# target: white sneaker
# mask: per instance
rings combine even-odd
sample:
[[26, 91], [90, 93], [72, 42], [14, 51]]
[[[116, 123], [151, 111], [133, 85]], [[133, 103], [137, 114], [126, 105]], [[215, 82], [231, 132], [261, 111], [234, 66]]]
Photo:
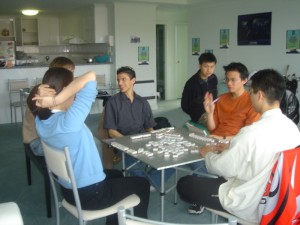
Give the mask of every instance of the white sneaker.
[[200, 205], [196, 204], [192, 204], [188, 209], [188, 213], [193, 214], [199, 214], [203, 213], [204, 209], [204, 207]]

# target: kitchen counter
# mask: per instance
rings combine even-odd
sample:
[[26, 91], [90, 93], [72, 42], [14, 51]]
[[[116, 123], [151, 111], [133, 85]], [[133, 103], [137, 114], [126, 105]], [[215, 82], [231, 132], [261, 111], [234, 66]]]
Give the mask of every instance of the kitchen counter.
[[[39, 63], [28, 63], [20, 65], [16, 65], [13, 67], [0, 67], [0, 69], [13, 69], [30, 68], [36, 68], [45, 67], [49, 67], [49, 63], [43, 62]], [[91, 63], [87, 63], [81, 62], [79, 63], [75, 63], [75, 67], [80, 66], [94, 66], [111, 65], [114, 63], [97, 63], [95, 62]]]
[[[1, 98], [0, 105], [0, 124], [10, 123], [10, 107], [8, 89], [8, 79], [20, 79], [29, 78], [30, 86], [35, 86], [37, 78], [42, 78], [47, 70], [49, 66], [45, 64], [43, 65], [17, 66], [10, 68], [0, 68], [0, 94]], [[76, 64], [74, 74], [75, 77], [83, 74], [88, 71], [95, 71], [96, 74], [102, 75], [106, 75], [105, 78], [106, 83], [110, 83], [115, 84], [116, 81], [114, 64], [104, 63], [83, 63], [81, 64]], [[21, 111], [19, 107], [17, 110], [17, 121], [21, 123]], [[93, 109], [92, 107], [91, 113], [98, 113], [100, 112], [98, 108], [96, 108], [97, 104], [94, 104]], [[15, 101], [21, 97], [20, 96], [17, 92], [14, 97]]]

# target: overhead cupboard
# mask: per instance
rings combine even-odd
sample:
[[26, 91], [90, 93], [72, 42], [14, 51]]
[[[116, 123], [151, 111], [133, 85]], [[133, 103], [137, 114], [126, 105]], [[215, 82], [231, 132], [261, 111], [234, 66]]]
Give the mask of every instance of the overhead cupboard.
[[41, 17], [34, 18], [20, 17], [16, 17], [16, 30], [17, 36], [16, 40], [18, 45], [59, 45], [59, 22], [57, 17], [51, 16], [45, 16]]

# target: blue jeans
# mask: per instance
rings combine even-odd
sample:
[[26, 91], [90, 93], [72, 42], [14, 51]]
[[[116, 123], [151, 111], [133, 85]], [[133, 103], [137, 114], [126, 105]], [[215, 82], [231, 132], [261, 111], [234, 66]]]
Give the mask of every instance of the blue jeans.
[[38, 138], [34, 140], [29, 143], [30, 146], [32, 151], [35, 154], [33, 155], [40, 156], [44, 156], [44, 154], [42, 144], [39, 138]]
[[190, 168], [192, 170], [198, 173], [202, 173], [206, 174], [208, 173], [205, 165], [205, 160], [200, 160], [202, 161], [195, 162], [188, 165]]
[[[131, 174], [131, 175], [141, 177], [145, 177], [150, 183], [153, 186], [158, 190], [160, 190], [161, 184], [161, 171], [159, 171], [153, 168], [146, 166], [148, 165], [142, 162], [139, 162], [127, 171]], [[131, 165], [137, 161], [136, 159], [128, 155], [125, 155], [125, 164], [126, 168]], [[165, 181], [166, 181], [174, 174], [175, 170], [176, 169], [165, 169]]]

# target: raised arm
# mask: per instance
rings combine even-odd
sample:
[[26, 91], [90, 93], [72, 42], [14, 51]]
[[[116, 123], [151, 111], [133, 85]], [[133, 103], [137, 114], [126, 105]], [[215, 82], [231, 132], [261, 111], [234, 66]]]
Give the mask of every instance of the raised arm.
[[210, 131], [215, 129], [216, 125], [215, 126], [214, 115], [215, 105], [213, 101], [213, 95], [207, 92], [205, 95], [204, 100], [204, 107], [207, 114], [208, 119], [207, 122], [207, 127]]
[[[43, 108], [54, 107], [54, 106], [62, 104], [64, 102], [72, 96], [73, 96], [85, 86], [89, 81], [93, 81], [97, 79], [96, 78], [95, 72], [91, 71], [80, 76], [75, 79], [66, 87], [58, 94], [53, 96], [44, 96], [44, 97], [37, 94], [32, 100], [36, 100], [36, 105]], [[40, 87], [43, 88], [45, 87]]]

